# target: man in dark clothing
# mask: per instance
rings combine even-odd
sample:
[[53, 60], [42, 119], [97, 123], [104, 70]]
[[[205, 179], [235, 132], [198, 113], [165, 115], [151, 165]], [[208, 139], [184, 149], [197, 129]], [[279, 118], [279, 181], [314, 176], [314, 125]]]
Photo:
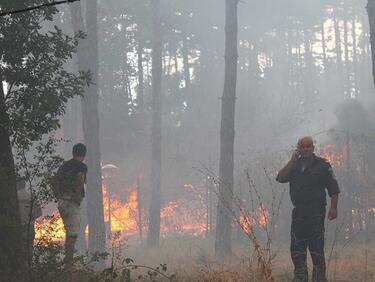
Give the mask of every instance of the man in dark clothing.
[[72, 159], [63, 163], [58, 170], [55, 191], [56, 196], [58, 200], [58, 209], [64, 224], [65, 232], [66, 230], [65, 249], [65, 260], [68, 267], [71, 265], [75, 248], [75, 244], [79, 235], [80, 225], [80, 204], [84, 197], [84, 184], [86, 181], [87, 166], [83, 162], [86, 155], [86, 148], [84, 144], [79, 143], [75, 145], [74, 144], [72, 153], [73, 157]]
[[309, 249], [313, 264], [313, 281], [327, 281], [326, 276], [326, 270], [324, 252], [324, 224], [326, 212], [326, 188], [331, 199], [330, 208], [328, 214], [328, 220], [334, 220], [337, 216], [337, 208], [339, 188], [331, 166], [328, 161], [315, 155], [313, 141], [311, 137], [303, 137], [298, 142], [297, 147], [290, 160], [278, 173], [276, 180], [281, 183], [290, 182], [290, 195], [294, 208], [292, 213], [291, 236], [291, 255], [294, 266], [294, 281], [308, 281], [307, 258], [307, 247]]

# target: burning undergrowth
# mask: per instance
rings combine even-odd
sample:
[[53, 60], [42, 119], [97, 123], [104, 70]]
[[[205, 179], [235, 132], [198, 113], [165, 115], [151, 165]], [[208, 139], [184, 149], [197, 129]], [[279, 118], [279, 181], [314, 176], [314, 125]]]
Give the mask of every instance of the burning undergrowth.
[[[140, 205], [141, 201], [138, 196], [138, 191], [136, 186], [132, 186], [124, 190], [125, 197], [114, 191], [109, 191], [104, 181], [102, 186], [103, 194], [104, 221], [105, 221], [107, 235], [117, 233], [121, 234], [122, 239], [137, 236], [142, 239], [143, 234], [147, 233], [148, 219], [148, 210]], [[164, 204], [161, 210], [161, 232], [163, 237], [178, 235], [204, 236], [207, 231], [207, 210], [205, 200], [202, 195], [192, 184], [186, 184], [183, 189], [190, 189], [190, 197], [188, 201], [186, 199], [182, 200], [168, 201]], [[65, 237], [65, 233], [62, 221], [57, 209], [53, 209], [52, 215], [46, 216], [36, 221], [36, 240], [43, 240], [46, 236], [55, 241], [62, 241]]]

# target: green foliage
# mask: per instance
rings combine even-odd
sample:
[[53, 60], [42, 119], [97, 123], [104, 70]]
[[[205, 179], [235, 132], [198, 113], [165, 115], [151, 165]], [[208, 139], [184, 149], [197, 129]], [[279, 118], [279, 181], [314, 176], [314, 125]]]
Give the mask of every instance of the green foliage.
[[[57, 145], [61, 140], [54, 138], [54, 132], [60, 128], [60, 116], [64, 114], [67, 101], [72, 97], [83, 94], [85, 84], [90, 83], [90, 74], [82, 72], [74, 73], [68, 70], [71, 59], [76, 51], [78, 40], [84, 36], [81, 32], [75, 37], [68, 36], [59, 28], [53, 25], [54, 18], [58, 11], [56, 7], [50, 7], [28, 12], [17, 14], [0, 18], [0, 55], [1, 59], [0, 72], [5, 94], [6, 111], [9, 118], [9, 124], [4, 125], [9, 132], [16, 162], [16, 168], [18, 172], [38, 193], [45, 203], [52, 199], [48, 187], [52, 171], [56, 169], [61, 162], [61, 158], [56, 154]], [[30, 5], [29, 1], [18, 0], [10, 3], [2, 3], [0, 7], [5, 10], [19, 9]], [[44, 1], [34, 1], [34, 4], [39, 4]]]
[[[11, 123], [7, 127], [10, 132], [13, 146], [20, 146], [27, 149], [35, 141], [40, 141], [44, 135], [50, 133], [59, 128], [59, 116], [64, 113], [66, 102], [72, 97], [83, 94], [84, 83], [89, 81], [88, 73], [73, 73], [67, 70], [67, 65], [76, 51], [78, 40], [83, 37], [82, 33], [75, 37], [67, 36], [58, 26], [52, 26], [54, 17], [57, 12], [55, 6], [30, 12], [0, 18], [0, 43], [1, 47], [0, 51], [1, 59], [0, 72], [3, 83], [6, 87], [6, 109]], [[28, 1], [17, 1], [13, 4], [1, 5], [5, 10], [27, 6]], [[43, 1], [33, 1], [38, 3]]]
[[[42, 206], [53, 199], [49, 187], [51, 172], [56, 169], [61, 162], [61, 158], [56, 154], [59, 139], [54, 137], [55, 133], [60, 127], [59, 119], [65, 110], [66, 102], [71, 98], [78, 95], [82, 95], [85, 84], [90, 83], [90, 74], [81, 72], [74, 73], [69, 70], [69, 65], [72, 57], [76, 51], [78, 40], [84, 36], [80, 33], [75, 37], [68, 36], [59, 28], [53, 24], [54, 18], [58, 11], [56, 7], [50, 7], [4, 17], [0, 17], [0, 68], [1, 86], [5, 95], [5, 110], [3, 107], [1, 125], [7, 132], [11, 142], [17, 174], [27, 182], [31, 192], [31, 204], [30, 217], [38, 204]], [[36, 248], [34, 260], [38, 264], [32, 264], [33, 257], [26, 258], [29, 266], [36, 267], [38, 273], [47, 273], [49, 268], [45, 263], [51, 263], [59, 258], [58, 253], [60, 249], [56, 244], [47, 250]], [[21, 9], [30, 5], [30, 1], [15, 0], [17, 1], [3, 1], [0, 5], [1, 10], [8, 10]], [[43, 0], [33, 1], [33, 4], [41, 4]], [[58, 264], [58, 260], [53, 263]]]

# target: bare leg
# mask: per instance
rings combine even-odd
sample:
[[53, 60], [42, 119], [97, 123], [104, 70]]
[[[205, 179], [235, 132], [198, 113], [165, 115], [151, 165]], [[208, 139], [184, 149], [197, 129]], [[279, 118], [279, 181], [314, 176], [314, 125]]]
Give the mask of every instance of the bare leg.
[[71, 268], [73, 264], [73, 257], [75, 250], [75, 244], [77, 240], [77, 236], [68, 235], [66, 236], [65, 245], [65, 264], [67, 269], [71, 269]]

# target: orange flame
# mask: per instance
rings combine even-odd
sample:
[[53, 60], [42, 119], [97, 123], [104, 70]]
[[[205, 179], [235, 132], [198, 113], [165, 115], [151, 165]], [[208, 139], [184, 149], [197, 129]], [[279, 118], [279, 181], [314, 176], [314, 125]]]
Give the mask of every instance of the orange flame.
[[203, 235], [206, 231], [206, 214], [198, 209], [193, 210], [192, 208], [187, 207], [180, 203], [176, 202], [169, 202], [161, 211], [161, 232], [165, 235], [169, 233], [184, 234], [189, 234], [195, 236], [199, 236]]
[[329, 161], [332, 166], [337, 166], [335, 167], [341, 166], [346, 162], [347, 156], [347, 147], [342, 148], [338, 153], [337, 150], [333, 144], [325, 144], [321, 150], [320, 151], [320, 155], [328, 161]]
[[35, 225], [35, 239], [37, 242], [60, 241], [64, 239], [65, 237], [65, 231], [63, 223], [61, 218], [57, 211], [51, 216], [47, 216], [36, 220]]
[[267, 226], [269, 221], [270, 215], [268, 209], [266, 209], [263, 205], [259, 207], [257, 211], [253, 211], [247, 215], [245, 214], [241, 215], [239, 219], [239, 223], [241, 227], [245, 233], [250, 234], [252, 230], [253, 227], [257, 225], [265, 227]]
[[[178, 201], [170, 201], [165, 204], [160, 211], [162, 236], [166, 236], [170, 234], [188, 234], [194, 236], [203, 236], [207, 231], [207, 217], [206, 196], [198, 191], [192, 184], [187, 184], [183, 187], [193, 190], [191, 201], [182, 200]], [[143, 217], [139, 218], [138, 198], [137, 189], [130, 189], [128, 197], [126, 201], [120, 199], [113, 190], [109, 198], [108, 190], [104, 182], [103, 184], [103, 197], [104, 221], [108, 227], [110, 221], [110, 229], [112, 233], [119, 232], [121, 237], [138, 235], [140, 232], [140, 227], [147, 233], [147, 211], [143, 209], [140, 211]], [[46, 219], [38, 220], [36, 224], [36, 239], [47, 237], [55, 241], [62, 241], [65, 237], [65, 233], [62, 221], [57, 211], [54, 211], [54, 220]], [[269, 218], [268, 211], [260, 206], [259, 210], [255, 211], [246, 217], [244, 215], [240, 220], [245, 231], [250, 231], [253, 226], [258, 224], [262, 226], [267, 225]], [[56, 232], [48, 233], [47, 231], [55, 228]], [[142, 225], [139, 223], [141, 219]]]
[[[137, 191], [131, 191], [128, 199], [125, 203], [118, 199], [116, 195], [111, 195], [110, 200], [107, 195], [107, 189], [104, 183], [103, 186], [103, 196], [104, 218], [105, 222], [109, 225], [109, 207], [111, 210], [111, 231], [123, 233], [128, 235], [132, 235], [138, 232], [139, 228], [137, 219], [138, 211], [137, 209], [138, 207]], [[110, 208], [109, 205], [109, 199], [110, 201]]]

